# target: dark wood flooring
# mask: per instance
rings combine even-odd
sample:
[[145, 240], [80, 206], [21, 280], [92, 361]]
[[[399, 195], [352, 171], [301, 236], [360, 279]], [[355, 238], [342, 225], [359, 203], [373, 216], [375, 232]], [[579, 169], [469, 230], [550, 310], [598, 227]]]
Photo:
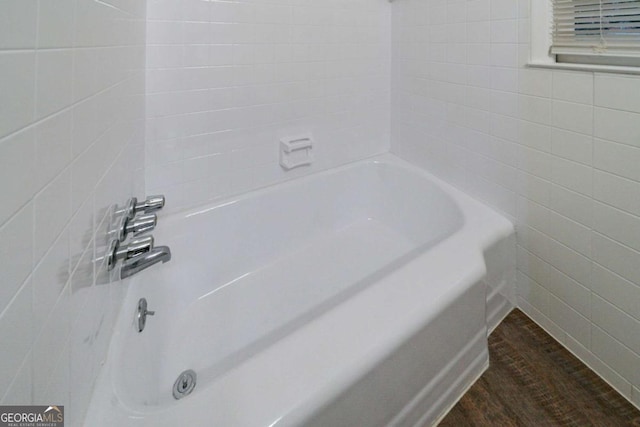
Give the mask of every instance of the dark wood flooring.
[[640, 412], [519, 310], [514, 310], [489, 337], [490, 367], [463, 397], [440, 424], [440, 427], [515, 426], [616, 426], [640, 426]]

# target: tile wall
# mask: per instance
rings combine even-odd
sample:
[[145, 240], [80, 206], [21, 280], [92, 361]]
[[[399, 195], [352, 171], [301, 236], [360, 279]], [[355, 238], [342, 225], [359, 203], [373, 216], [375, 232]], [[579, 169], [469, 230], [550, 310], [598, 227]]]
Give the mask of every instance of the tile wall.
[[3, 0], [0, 6], [0, 219], [0, 404], [65, 404], [67, 426], [78, 426], [83, 418], [97, 372], [106, 352], [115, 313], [120, 307], [125, 287], [120, 281], [109, 285], [101, 258], [104, 247], [105, 217], [111, 204], [144, 190], [144, 174], [133, 171], [144, 163], [144, 70], [145, 0], [76, 1], [72, 0]]
[[[390, 129], [389, 94], [391, 42], [390, 5], [387, 0], [264, 0], [216, 1], [188, 0], [148, 0], [147, 49], [147, 86], [146, 184], [149, 193], [164, 192], [174, 209], [241, 192], [341, 164], [388, 150]], [[315, 164], [285, 173], [278, 164], [279, 138], [311, 132], [315, 140]]]
[[628, 398], [640, 406], [640, 96], [640, 77], [528, 68], [529, 8], [528, 0], [398, 0], [393, 6], [392, 151], [440, 176], [515, 220], [517, 225], [518, 301], [521, 308]]

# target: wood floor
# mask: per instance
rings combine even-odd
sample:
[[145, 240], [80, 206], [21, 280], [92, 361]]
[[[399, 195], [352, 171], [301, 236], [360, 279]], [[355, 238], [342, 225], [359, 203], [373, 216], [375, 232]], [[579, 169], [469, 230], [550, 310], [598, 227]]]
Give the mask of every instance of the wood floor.
[[492, 334], [489, 339], [490, 367], [465, 395], [441, 423], [440, 427], [515, 426], [616, 426], [640, 426], [640, 412], [520, 311], [515, 309]]

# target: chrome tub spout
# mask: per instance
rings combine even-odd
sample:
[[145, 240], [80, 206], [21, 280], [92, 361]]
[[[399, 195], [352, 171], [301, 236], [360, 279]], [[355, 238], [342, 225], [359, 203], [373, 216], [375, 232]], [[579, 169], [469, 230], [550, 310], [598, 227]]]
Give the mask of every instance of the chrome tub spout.
[[124, 279], [134, 275], [143, 270], [151, 266], [160, 262], [164, 263], [171, 260], [171, 252], [169, 246], [158, 246], [147, 252], [126, 260], [123, 263], [120, 275], [121, 279]]

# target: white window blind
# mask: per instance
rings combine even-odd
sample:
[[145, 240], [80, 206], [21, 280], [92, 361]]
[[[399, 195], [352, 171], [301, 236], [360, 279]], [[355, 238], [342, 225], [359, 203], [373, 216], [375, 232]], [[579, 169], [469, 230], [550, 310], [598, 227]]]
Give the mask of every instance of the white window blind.
[[635, 57], [640, 56], [640, 0], [551, 0], [553, 7], [553, 17], [551, 53], [561, 55], [592, 55], [622, 57]]

